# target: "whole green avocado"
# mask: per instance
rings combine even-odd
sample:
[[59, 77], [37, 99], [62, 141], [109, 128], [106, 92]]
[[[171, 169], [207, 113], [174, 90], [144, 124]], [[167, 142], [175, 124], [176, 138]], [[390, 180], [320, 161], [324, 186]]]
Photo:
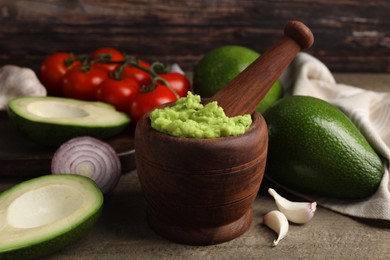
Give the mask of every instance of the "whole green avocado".
[[339, 109], [327, 102], [320, 99], [308, 96], [289, 96], [280, 100], [267, 110], [264, 116], [268, 126], [269, 142], [266, 175], [278, 183], [297, 192], [334, 198], [351, 200], [364, 198], [370, 196], [377, 190], [384, 171], [382, 161], [352, 121]]

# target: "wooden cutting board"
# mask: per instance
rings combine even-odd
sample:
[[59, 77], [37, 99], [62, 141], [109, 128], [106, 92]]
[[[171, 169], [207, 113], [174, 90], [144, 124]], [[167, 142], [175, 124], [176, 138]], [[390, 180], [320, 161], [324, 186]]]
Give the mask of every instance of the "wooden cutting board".
[[[52, 157], [57, 148], [55, 147], [46, 147], [35, 143], [26, 137], [14, 128], [9, 120], [7, 113], [1, 110], [0, 115], [0, 177], [34, 177], [47, 174], [50, 174], [51, 162]], [[105, 141], [110, 144], [117, 152], [122, 164], [122, 172], [125, 173], [135, 169], [134, 150], [134, 127], [129, 127], [128, 129], [119, 135], [103, 141]]]

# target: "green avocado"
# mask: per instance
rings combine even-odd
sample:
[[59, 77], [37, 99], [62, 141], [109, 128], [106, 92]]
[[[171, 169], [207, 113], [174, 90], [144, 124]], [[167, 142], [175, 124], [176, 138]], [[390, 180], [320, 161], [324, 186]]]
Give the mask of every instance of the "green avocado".
[[89, 231], [98, 219], [102, 211], [103, 203], [103, 194], [93, 181], [86, 177], [78, 175], [68, 174], [61, 175], [48, 175], [35, 178], [21, 183], [0, 194], [0, 259], [36, 259], [54, 252], [79, 239]]
[[116, 111], [114, 107], [108, 104], [100, 102], [83, 101], [74, 99], [46, 96], [48, 97], [22, 97], [11, 100], [8, 104], [8, 112], [11, 122], [22, 132], [31, 139], [38, 143], [51, 146], [59, 145], [68, 140], [74, 137], [86, 135], [98, 138], [107, 138], [122, 132], [128, 125], [131, 119], [124, 113]]
[[303, 193], [341, 199], [360, 199], [372, 195], [377, 189], [383, 175], [384, 169], [381, 160], [362, 134], [349, 118], [339, 109], [327, 102], [313, 97], [305, 96], [290, 96], [280, 100], [267, 110], [264, 116], [268, 126], [269, 138], [269, 144], [266, 171], [266, 176], [280, 184], [295, 191]]
[[[261, 57], [259, 53], [251, 49], [244, 46], [234, 45], [227, 45], [214, 48], [205, 54], [194, 67], [193, 84], [193, 89], [194, 93], [199, 95], [203, 98], [211, 97], [224, 87], [258, 58]], [[283, 89], [280, 80], [277, 80], [259, 103], [255, 110], [263, 114], [266, 109], [273, 103], [281, 98], [283, 94]]]

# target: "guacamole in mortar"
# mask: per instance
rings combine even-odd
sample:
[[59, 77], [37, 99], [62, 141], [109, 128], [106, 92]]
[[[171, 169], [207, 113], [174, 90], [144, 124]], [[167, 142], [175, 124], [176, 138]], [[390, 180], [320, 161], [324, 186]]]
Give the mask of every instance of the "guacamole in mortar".
[[218, 106], [217, 102], [211, 102], [204, 105], [200, 103], [201, 99], [199, 95], [195, 95], [188, 91], [187, 97], [184, 97], [177, 100], [175, 105], [170, 107], [166, 107], [162, 109], [155, 109], [150, 113], [151, 125], [155, 130], [175, 136], [193, 138], [214, 138], [239, 135], [245, 133], [252, 123], [251, 115], [247, 114], [241, 116], [227, 117], [224, 112], [222, 107]]

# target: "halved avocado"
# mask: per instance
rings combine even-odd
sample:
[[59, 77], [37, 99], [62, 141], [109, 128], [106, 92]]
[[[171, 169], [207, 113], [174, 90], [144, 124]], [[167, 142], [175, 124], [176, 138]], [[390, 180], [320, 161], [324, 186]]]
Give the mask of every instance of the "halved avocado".
[[13, 124], [22, 132], [36, 142], [47, 145], [56, 146], [74, 137], [86, 135], [98, 138], [107, 138], [116, 135], [125, 129], [130, 122], [130, 118], [124, 113], [116, 111], [114, 107], [109, 104], [98, 102], [84, 101], [66, 98], [54, 97], [47, 97], [21, 97], [11, 100], [8, 104], [8, 114]]
[[36, 259], [54, 252], [82, 237], [95, 223], [98, 219], [102, 210], [103, 204], [103, 196], [100, 190], [93, 181], [86, 177], [78, 175], [66, 174], [61, 175], [48, 175], [32, 179], [21, 183], [0, 194], [0, 259]]

